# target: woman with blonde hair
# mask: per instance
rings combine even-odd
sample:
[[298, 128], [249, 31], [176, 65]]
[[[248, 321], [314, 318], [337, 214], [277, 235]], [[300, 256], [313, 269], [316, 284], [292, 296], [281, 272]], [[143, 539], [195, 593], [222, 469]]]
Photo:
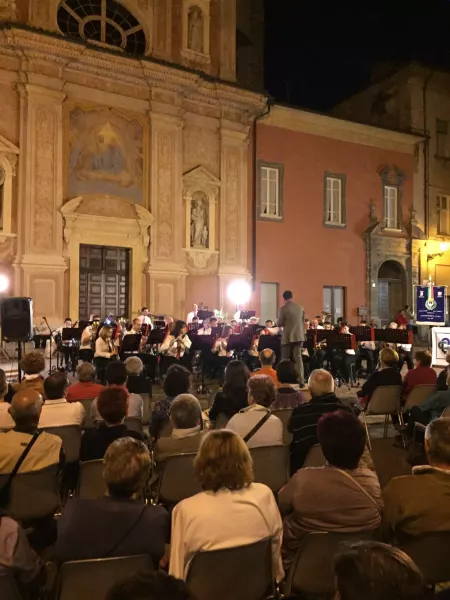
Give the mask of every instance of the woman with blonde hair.
[[383, 386], [402, 386], [403, 382], [398, 366], [399, 357], [397, 352], [390, 348], [384, 348], [380, 351], [379, 360], [380, 366], [366, 381], [363, 385], [361, 390], [356, 393], [360, 400], [360, 407], [366, 408], [376, 388]]
[[113, 332], [113, 328], [108, 325], [103, 325], [100, 330], [98, 337], [95, 343], [95, 349], [94, 360], [97, 372], [97, 377], [103, 385], [105, 379], [105, 374], [107, 366], [110, 360], [117, 357], [117, 348], [115, 348], [112, 338]]
[[13, 386], [15, 393], [29, 389], [33, 389], [37, 391], [45, 398], [44, 391], [44, 377], [40, 374], [45, 368], [45, 359], [43, 354], [37, 350], [33, 350], [23, 356], [19, 364], [19, 368], [24, 372], [24, 377], [22, 381]]
[[177, 578], [186, 579], [190, 560], [196, 552], [236, 547], [253, 543], [268, 538], [272, 541], [273, 574], [279, 582], [284, 576], [281, 560], [281, 547], [282, 525], [281, 517], [272, 492], [267, 486], [254, 482], [252, 458], [246, 445], [237, 434], [226, 430], [220, 430], [207, 433], [194, 460], [195, 473], [201, 484], [203, 491], [193, 497], [185, 499], [175, 507], [172, 517], [172, 536], [169, 573]]

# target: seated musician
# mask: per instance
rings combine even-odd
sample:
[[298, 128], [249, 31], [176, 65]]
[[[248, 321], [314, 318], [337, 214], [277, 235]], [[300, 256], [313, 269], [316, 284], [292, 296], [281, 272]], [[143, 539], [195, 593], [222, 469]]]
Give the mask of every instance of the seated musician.
[[233, 357], [234, 351], [232, 350], [228, 350], [229, 339], [233, 331], [231, 325], [225, 325], [222, 331], [221, 337], [216, 340], [215, 341], [211, 351], [215, 356], [212, 366], [212, 370], [218, 372], [220, 385], [221, 383], [222, 385], [225, 368], [228, 363]]
[[212, 333], [211, 327], [210, 320], [208, 317], [207, 319], [205, 319], [201, 328], [197, 330], [198, 335], [211, 335]]
[[268, 329], [274, 327], [274, 324], [272, 320], [269, 319], [265, 321], [265, 328]]
[[[332, 360], [332, 372], [335, 377], [338, 370], [339, 370], [344, 380], [348, 382], [350, 379], [350, 365], [355, 364], [356, 358], [355, 350], [351, 348], [347, 348], [344, 350], [337, 350]], [[338, 333], [351, 336], [350, 330], [347, 324], [345, 322]]]
[[58, 343], [56, 339], [58, 335], [61, 342], [61, 350], [64, 357], [65, 364], [66, 370], [68, 367], [70, 357], [72, 342], [71, 340], [62, 340], [62, 333], [63, 329], [72, 328], [73, 324], [71, 317], [66, 317], [62, 326], [58, 328], [54, 331], [54, 337], [56, 342]]
[[313, 329], [321, 329], [325, 328], [320, 323], [320, 317], [316, 317], [312, 320], [311, 327]]
[[263, 330], [259, 330], [253, 337], [251, 342], [250, 347], [244, 354], [244, 361], [248, 367], [251, 372], [258, 368], [260, 363], [259, 362], [259, 352], [258, 348], [259, 346], [260, 336], [263, 334]]
[[[142, 331], [142, 326], [140, 317], [133, 319], [132, 326], [130, 330], [125, 330], [123, 334], [123, 338], [130, 335], [140, 335]], [[147, 336], [142, 335], [140, 340], [139, 347], [139, 352], [141, 352], [143, 347], [147, 341]]]
[[101, 383], [104, 383], [106, 368], [110, 360], [116, 358], [117, 354], [117, 349], [112, 338], [113, 332], [113, 328], [108, 325], [104, 325], [101, 329], [98, 337], [95, 343], [95, 352], [94, 357], [97, 370], [97, 376]]
[[[376, 346], [374, 341], [366, 340], [368, 341], [360, 341], [356, 353], [356, 359], [355, 368], [357, 373], [360, 371], [363, 359], [366, 359], [367, 363], [367, 371], [369, 375], [373, 372], [374, 368], [375, 350]], [[368, 327], [367, 321], [361, 321], [360, 326], [363, 327]]]
[[383, 348], [380, 352], [379, 360], [380, 362], [380, 367], [367, 380], [363, 385], [361, 390], [357, 392], [360, 407], [366, 408], [374, 392], [377, 387], [395, 385], [402, 386], [402, 379], [399, 371], [397, 367], [398, 361], [398, 353], [390, 348]]
[[164, 375], [171, 363], [172, 364], [180, 362], [184, 364], [189, 364], [189, 359], [188, 352], [192, 344], [190, 339], [187, 334], [187, 325], [184, 321], [178, 320], [175, 323], [172, 331], [168, 332], [159, 349], [162, 355], [162, 359], [161, 369]]
[[86, 326], [82, 333], [79, 351], [79, 358], [84, 362], [92, 362], [94, 354], [92, 344], [93, 344], [95, 332], [98, 326], [100, 321], [100, 317], [96, 315], [92, 315], [91, 323]]

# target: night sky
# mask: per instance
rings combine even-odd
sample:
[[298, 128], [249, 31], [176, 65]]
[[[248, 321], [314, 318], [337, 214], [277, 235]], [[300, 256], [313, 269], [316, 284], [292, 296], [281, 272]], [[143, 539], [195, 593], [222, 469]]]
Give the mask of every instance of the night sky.
[[357, 3], [347, 0], [336, 1], [326, 0], [265, 0], [265, 85], [268, 92], [275, 100], [296, 106], [325, 112], [342, 100], [368, 85], [373, 67], [388, 61], [395, 64], [415, 60], [450, 70], [450, 2], [446, 0], [383, 0], [370, 4], [364, 0]]

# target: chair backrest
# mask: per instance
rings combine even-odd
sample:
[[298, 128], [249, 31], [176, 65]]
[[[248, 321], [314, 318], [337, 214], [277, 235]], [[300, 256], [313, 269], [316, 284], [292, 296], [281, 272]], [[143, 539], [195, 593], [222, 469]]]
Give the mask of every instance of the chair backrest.
[[121, 580], [135, 575], [141, 571], [154, 571], [154, 564], [152, 558], [148, 555], [139, 555], [135, 556], [90, 560], [73, 561], [62, 564], [59, 575], [57, 600], [105, 600], [110, 589]]
[[170, 437], [172, 433], [173, 429], [173, 427], [172, 423], [170, 419], [167, 419], [161, 427], [159, 431], [159, 433], [158, 437]]
[[401, 390], [401, 386], [380, 386], [374, 391], [367, 407], [366, 414], [376, 415], [377, 414], [383, 415], [397, 413], [400, 411]]
[[[37, 471], [25, 473], [18, 473], [14, 478], [10, 487], [9, 500], [7, 511], [10, 516], [18, 521], [29, 521], [52, 516], [60, 507], [59, 484], [59, 465], [53, 465], [44, 469]], [[0, 475], [0, 489], [7, 482], [8, 475]]]
[[142, 424], [144, 425], [148, 425], [150, 421], [151, 409], [151, 398], [149, 393], [141, 393], [140, 395], [143, 401], [143, 411]]
[[84, 462], [81, 462], [79, 475], [77, 497], [84, 499], [94, 499], [103, 496], [107, 491], [107, 489], [103, 475], [103, 459]]
[[288, 430], [288, 424], [291, 418], [292, 413], [293, 409], [291, 408], [281, 408], [272, 410], [272, 414], [276, 416], [282, 421], [283, 427], [283, 443], [286, 445], [290, 445], [293, 439], [293, 435]]
[[88, 399], [84, 399], [80, 400], [80, 402], [83, 406], [85, 411], [85, 415], [84, 419], [83, 426], [84, 429], [93, 428], [95, 427], [94, 423], [92, 419], [91, 410], [92, 402], [93, 402], [95, 398], [86, 398]]
[[59, 436], [62, 440], [62, 446], [65, 453], [66, 462], [70, 463], [79, 461], [81, 438], [81, 428], [75, 425], [68, 425], [66, 426], [42, 428], [47, 432]]
[[284, 445], [277, 446], [262, 446], [249, 449], [252, 457], [254, 470], [255, 482], [266, 484], [275, 494], [288, 482], [290, 475], [290, 458], [289, 447]]
[[271, 542], [269, 538], [248, 545], [218, 550], [199, 552], [193, 556], [189, 568], [186, 581], [190, 598], [194, 600], [261, 600], [266, 597], [273, 597], [274, 593], [272, 570]]
[[226, 426], [229, 420], [229, 417], [223, 413], [219, 413], [214, 425], [214, 429], [222, 429], [226, 428]]
[[137, 433], [140, 433], [143, 437], [144, 433], [143, 426], [141, 419], [136, 417], [127, 417], [124, 419], [124, 423], [128, 429]]
[[5, 569], [0, 572], [0, 598], [3, 600], [23, 600], [14, 577], [10, 571], [5, 568]]
[[321, 467], [326, 464], [326, 460], [323, 454], [320, 444], [314, 444], [309, 450], [303, 467]]
[[341, 544], [345, 542], [354, 542], [361, 540], [374, 539], [379, 532], [375, 531], [365, 531], [354, 533], [341, 533], [319, 532], [309, 533], [304, 539], [287, 576], [285, 592], [286, 596], [293, 594], [325, 596], [333, 596], [335, 589], [335, 584], [332, 569], [333, 558], [338, 551]]
[[201, 491], [201, 486], [194, 474], [193, 460], [197, 453], [187, 453], [178, 455], [171, 456], [165, 459], [162, 464], [163, 469], [160, 477], [158, 495], [157, 494], [158, 502], [163, 502], [169, 504], [175, 504], [186, 498], [193, 496]]
[[450, 417], [450, 406], [449, 406], [445, 408], [441, 415], [441, 418]]
[[430, 395], [434, 393], [436, 389], [436, 385], [424, 384], [415, 386], [408, 395], [406, 401], [404, 408], [405, 410], [409, 409], [413, 406], [420, 406]]
[[443, 582], [450, 581], [450, 555], [448, 552], [450, 541], [450, 532], [444, 532], [440, 533], [433, 533], [417, 536], [412, 536], [401, 541], [398, 545], [405, 553], [409, 555], [419, 568], [423, 575], [427, 584], [432, 585]]

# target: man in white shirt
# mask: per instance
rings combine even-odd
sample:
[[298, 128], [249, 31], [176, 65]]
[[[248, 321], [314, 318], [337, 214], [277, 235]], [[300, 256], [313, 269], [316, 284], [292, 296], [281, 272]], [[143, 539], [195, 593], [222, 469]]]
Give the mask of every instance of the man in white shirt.
[[85, 413], [83, 406], [80, 402], [76, 402], [68, 403], [65, 397], [68, 386], [68, 382], [66, 374], [62, 372], [56, 372], [47, 377], [44, 383], [44, 390], [46, 399], [42, 409], [39, 421], [39, 429], [51, 427], [56, 427], [72, 425], [81, 427], [84, 421]]
[[147, 307], [143, 307], [141, 310], [141, 314], [142, 324], [144, 325], [148, 325], [152, 326], [152, 322], [150, 317], [149, 315], [149, 311]]
[[192, 306], [192, 311], [188, 313], [187, 317], [186, 322], [188, 325], [192, 323], [193, 318], [198, 316], [198, 305], [194, 303]]
[[[283, 445], [283, 426], [281, 420], [277, 417], [273, 415], [267, 416], [269, 413], [269, 408], [275, 400], [276, 389], [273, 380], [269, 377], [265, 375], [255, 375], [248, 380], [249, 397], [248, 398], [249, 406], [233, 416], [228, 422], [226, 429], [233, 431], [243, 438], [249, 448], [264, 446]], [[255, 431], [249, 438], [248, 435], [259, 423], [262, 423], [257, 431]], [[266, 417], [264, 423], [261, 421]]]

